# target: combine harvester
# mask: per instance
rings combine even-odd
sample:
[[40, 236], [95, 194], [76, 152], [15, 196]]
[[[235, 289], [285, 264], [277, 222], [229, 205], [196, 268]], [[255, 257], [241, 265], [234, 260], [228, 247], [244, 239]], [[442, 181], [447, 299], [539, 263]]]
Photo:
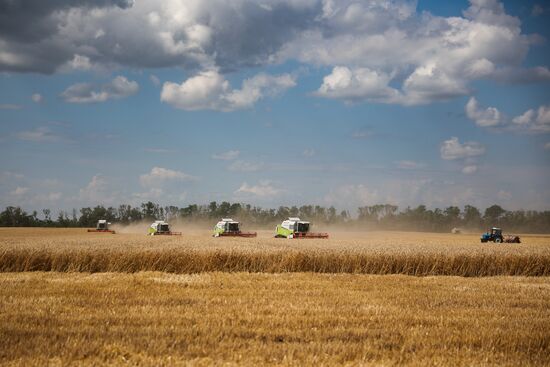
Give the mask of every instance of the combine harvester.
[[170, 230], [170, 226], [167, 222], [160, 220], [158, 220], [151, 224], [149, 228], [149, 235], [153, 236], [162, 235], [176, 235], [180, 236], [183, 234], [180, 232], [174, 232]]
[[88, 232], [104, 233], [108, 233], [115, 234], [115, 231], [109, 229], [109, 225], [112, 223], [109, 223], [105, 220], [102, 219], [97, 221], [96, 229], [88, 229]]
[[328, 233], [317, 233], [309, 232], [310, 222], [300, 220], [300, 218], [295, 217], [291, 217], [284, 221], [283, 221], [281, 225], [277, 225], [275, 238], [319, 238], [325, 239], [329, 238]]
[[493, 242], [496, 243], [521, 243], [519, 236], [513, 235], [509, 235], [503, 236], [501, 228], [494, 227], [490, 230], [489, 230], [481, 236], [481, 243]]
[[224, 218], [215, 225], [213, 237], [247, 237], [249, 238], [258, 236], [256, 232], [244, 232], [240, 230], [239, 226], [239, 222], [234, 220], [230, 218]]

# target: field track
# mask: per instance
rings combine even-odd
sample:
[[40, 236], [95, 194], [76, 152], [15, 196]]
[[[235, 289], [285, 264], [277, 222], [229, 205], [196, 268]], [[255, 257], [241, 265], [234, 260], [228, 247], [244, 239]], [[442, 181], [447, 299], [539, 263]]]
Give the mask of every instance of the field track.
[[465, 235], [395, 232], [335, 233], [330, 240], [297, 240], [273, 239], [270, 232], [261, 232], [259, 237], [254, 239], [234, 238], [211, 238], [208, 231], [192, 231], [181, 237], [151, 237], [136, 233], [106, 234], [89, 234], [81, 229], [0, 229], [0, 272], [44, 271], [73, 272], [118, 272], [131, 273], [143, 271], [158, 271], [175, 273], [224, 272], [260, 272], [271, 273], [294, 272], [381, 274], [398, 274], [422, 276], [435, 275], [451, 275], [472, 277], [505, 275], [526, 276], [550, 276], [550, 238], [543, 236], [522, 236], [523, 244], [480, 244], [477, 235]]

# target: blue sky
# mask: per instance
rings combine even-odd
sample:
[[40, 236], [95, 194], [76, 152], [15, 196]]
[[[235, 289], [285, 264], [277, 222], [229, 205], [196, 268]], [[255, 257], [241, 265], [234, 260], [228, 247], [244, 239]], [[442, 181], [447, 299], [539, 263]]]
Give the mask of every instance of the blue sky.
[[386, 203], [439, 207], [472, 204], [483, 208], [496, 202], [508, 209], [549, 209], [550, 201], [549, 5], [543, 2], [455, 1], [367, 1], [337, 0], [210, 1], [94, 0], [46, 2], [0, 0], [5, 11], [0, 16], [0, 173], [0, 206], [19, 205], [27, 209], [67, 209], [93, 205], [137, 204], [147, 200], [180, 206], [226, 200], [265, 206], [316, 204], [354, 210], [359, 206]]

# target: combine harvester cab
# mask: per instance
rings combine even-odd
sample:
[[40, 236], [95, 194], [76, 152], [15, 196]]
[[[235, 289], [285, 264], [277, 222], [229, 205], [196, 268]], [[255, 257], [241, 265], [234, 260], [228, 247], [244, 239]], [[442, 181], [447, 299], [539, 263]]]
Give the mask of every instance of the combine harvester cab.
[[103, 233], [108, 233], [115, 234], [115, 232], [114, 230], [110, 230], [109, 227], [110, 223], [105, 220], [98, 220], [96, 227], [96, 229], [88, 229], [88, 232]]
[[491, 242], [498, 243], [521, 243], [519, 236], [513, 235], [509, 235], [503, 236], [501, 228], [493, 227], [485, 233], [481, 235], [480, 241], [483, 243]]
[[171, 231], [170, 226], [167, 222], [161, 220], [157, 221], [156, 221], [150, 225], [149, 230], [149, 235], [153, 236], [162, 235], [176, 235], [180, 236], [183, 234], [180, 232], [175, 232]]
[[314, 233], [309, 231], [310, 226], [310, 222], [300, 220], [300, 218], [291, 217], [284, 221], [283, 221], [281, 225], [277, 225], [275, 238], [286, 238], [290, 239], [295, 238], [320, 238], [325, 239], [329, 238], [328, 233]]
[[258, 233], [254, 232], [244, 232], [240, 230], [240, 223], [230, 218], [224, 218], [215, 225], [213, 237], [256, 237]]

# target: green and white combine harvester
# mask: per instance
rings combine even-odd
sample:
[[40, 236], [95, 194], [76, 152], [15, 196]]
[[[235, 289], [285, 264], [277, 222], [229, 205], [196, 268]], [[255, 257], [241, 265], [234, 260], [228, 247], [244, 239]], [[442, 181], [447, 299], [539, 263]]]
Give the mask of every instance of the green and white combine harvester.
[[182, 235], [182, 233], [180, 232], [175, 232], [171, 231], [170, 226], [167, 222], [160, 220], [158, 220], [151, 224], [149, 228], [148, 234], [152, 236], [163, 235]]
[[297, 238], [321, 238], [325, 239], [329, 238], [329, 233], [318, 233], [310, 232], [310, 222], [300, 220], [300, 218], [295, 217], [291, 217], [284, 221], [283, 221], [281, 225], [277, 225], [275, 238], [286, 238], [290, 239]]
[[244, 232], [240, 230], [240, 223], [230, 218], [224, 218], [215, 225], [213, 237], [256, 237], [258, 233], [254, 232]]
[[98, 221], [95, 229], [88, 229], [88, 232], [103, 233], [108, 233], [115, 234], [115, 231], [110, 229], [109, 230], [109, 225], [111, 225], [111, 223], [107, 222], [107, 220], [100, 219]]

